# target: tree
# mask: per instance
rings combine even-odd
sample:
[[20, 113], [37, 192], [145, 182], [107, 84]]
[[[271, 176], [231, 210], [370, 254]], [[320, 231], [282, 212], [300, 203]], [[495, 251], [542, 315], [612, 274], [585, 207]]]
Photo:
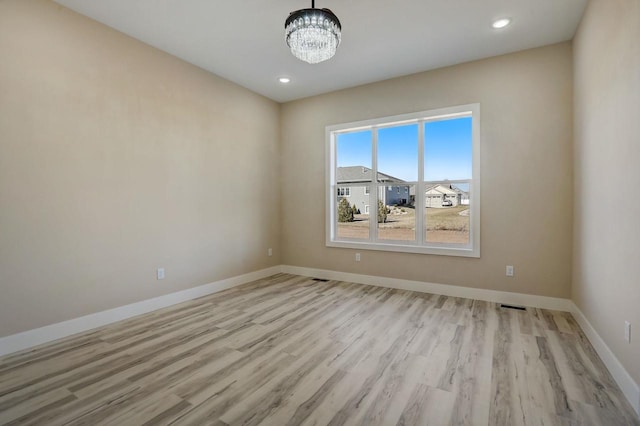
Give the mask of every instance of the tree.
[[354, 222], [354, 214], [352, 209], [349, 203], [346, 198], [341, 198], [338, 205], [338, 222]]
[[354, 215], [359, 214], [360, 214], [360, 210], [357, 207], [355, 203], [354, 203], [352, 207], [352, 210]]
[[381, 202], [383, 201], [378, 200], [378, 220], [377, 218], [378, 223], [385, 223], [387, 218], [387, 210], [386, 206]]

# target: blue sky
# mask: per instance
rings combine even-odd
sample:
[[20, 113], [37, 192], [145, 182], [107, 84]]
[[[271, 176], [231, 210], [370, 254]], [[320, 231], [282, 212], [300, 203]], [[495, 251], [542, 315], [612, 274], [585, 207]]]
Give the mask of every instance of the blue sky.
[[[472, 161], [471, 147], [472, 141], [472, 117], [459, 118], [425, 123], [425, 180], [442, 180], [471, 179]], [[378, 171], [408, 181], [416, 181], [418, 164], [418, 124], [410, 124], [391, 128], [378, 130]], [[371, 168], [372, 151], [371, 146], [372, 131], [365, 131], [337, 135], [337, 167], [360, 165]]]

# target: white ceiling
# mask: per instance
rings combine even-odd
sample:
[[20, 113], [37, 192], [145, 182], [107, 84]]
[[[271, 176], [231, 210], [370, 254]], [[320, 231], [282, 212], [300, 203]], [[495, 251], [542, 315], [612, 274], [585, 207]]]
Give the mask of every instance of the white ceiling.
[[[306, 0], [56, 0], [57, 2], [144, 42], [272, 99], [282, 102], [376, 81], [572, 39], [588, 0], [316, 0], [316, 7], [330, 8], [342, 22], [342, 42], [335, 57], [323, 63], [311, 65], [298, 60], [290, 54], [284, 40], [284, 22], [290, 11], [310, 7], [311, 2]], [[503, 30], [494, 30], [491, 26], [493, 19], [509, 16], [514, 21]], [[280, 76], [289, 76], [292, 81], [287, 86], [277, 82]]]

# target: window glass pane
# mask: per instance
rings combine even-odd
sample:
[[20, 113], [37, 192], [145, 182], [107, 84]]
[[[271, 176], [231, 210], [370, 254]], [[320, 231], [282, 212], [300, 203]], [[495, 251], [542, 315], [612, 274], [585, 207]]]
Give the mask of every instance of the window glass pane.
[[383, 183], [391, 181], [418, 181], [418, 124], [412, 124], [380, 129], [378, 132], [378, 146], [377, 144], [379, 181]]
[[430, 243], [469, 244], [470, 240], [469, 232], [470, 210], [469, 183], [445, 184], [431, 184], [427, 183], [425, 193], [425, 209], [426, 241]]
[[356, 186], [346, 187], [338, 186], [336, 189], [336, 219], [337, 223], [336, 230], [336, 237], [340, 239], [369, 239], [370, 230], [369, 225], [369, 215], [368, 210], [370, 195], [365, 193], [365, 186]]
[[340, 134], [336, 135], [336, 183], [341, 184], [362, 182], [372, 180], [372, 130]]
[[447, 179], [459, 180], [472, 178], [472, 118], [468, 117], [458, 118], [425, 123], [424, 174], [425, 181], [441, 181]]
[[379, 201], [377, 210], [378, 232], [378, 238], [383, 240], [412, 241], [416, 241], [416, 223], [414, 202], [415, 196], [415, 185], [398, 184], [390, 186], [381, 186], [379, 189]]

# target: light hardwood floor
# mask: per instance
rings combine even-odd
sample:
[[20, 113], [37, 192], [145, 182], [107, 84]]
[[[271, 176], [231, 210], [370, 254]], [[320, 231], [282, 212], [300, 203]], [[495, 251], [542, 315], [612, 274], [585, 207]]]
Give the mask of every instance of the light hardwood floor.
[[41, 425], [139, 425], [144, 424], [233, 425], [639, 425], [637, 418], [604, 366], [570, 314], [537, 309], [511, 310], [486, 302], [332, 281], [320, 282], [299, 276], [279, 275], [88, 332], [0, 359], [0, 424]]

